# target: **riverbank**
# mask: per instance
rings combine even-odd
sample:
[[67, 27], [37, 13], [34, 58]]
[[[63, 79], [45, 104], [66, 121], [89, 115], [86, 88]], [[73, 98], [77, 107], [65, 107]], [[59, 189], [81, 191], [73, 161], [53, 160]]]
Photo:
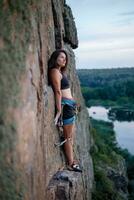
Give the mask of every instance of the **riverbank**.
[[[133, 183], [134, 177], [134, 156], [131, 155], [126, 149], [124, 150], [119, 147], [116, 141], [116, 138], [112, 122], [105, 122], [100, 120], [96, 120], [91, 118], [91, 123], [92, 127], [91, 132], [94, 139], [95, 143], [91, 151], [94, 165], [95, 179], [96, 185], [96, 189], [93, 194], [93, 200], [107, 200], [107, 199], [111, 200], [116, 199], [121, 200], [126, 199], [132, 200], [134, 197], [134, 187]], [[129, 194], [128, 199], [127, 196], [127, 189], [128, 187]], [[128, 183], [127, 177], [128, 175], [129, 181]], [[108, 175], [111, 174], [112, 172], [112, 175]], [[116, 180], [115, 178], [116, 175]]]
[[[114, 109], [115, 108], [120, 109], [124, 108], [122, 109], [127, 109], [134, 112], [134, 99], [130, 98], [119, 98], [118, 100], [114, 101], [106, 99], [107, 100], [100, 99], [96, 99], [90, 98], [89, 100], [85, 98], [85, 102], [87, 107], [96, 106], [103, 106], [107, 108], [110, 107]], [[84, 90], [82, 87], [83, 96], [85, 95], [83, 90]]]
[[96, 106], [115, 107], [123, 107], [134, 110], [134, 67], [130, 68], [124, 68], [104, 69], [83, 69], [77, 70], [81, 86], [82, 91], [87, 107]]
[[88, 107], [89, 116], [95, 119], [100, 120], [112, 122], [114, 127], [114, 130], [116, 134], [116, 139], [118, 143], [119, 146], [124, 149], [125, 147], [133, 156], [134, 154], [134, 148], [133, 146], [134, 136], [133, 132], [134, 128], [134, 120], [131, 113], [128, 112], [128, 110], [117, 110], [113, 112], [111, 112], [111, 108], [107, 108], [100, 106], [94, 106], [89, 108]]

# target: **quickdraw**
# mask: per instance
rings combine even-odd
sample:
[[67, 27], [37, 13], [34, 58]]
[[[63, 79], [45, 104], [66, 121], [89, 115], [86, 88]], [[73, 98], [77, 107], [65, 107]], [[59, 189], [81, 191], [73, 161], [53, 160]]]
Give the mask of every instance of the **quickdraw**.
[[62, 145], [68, 141], [72, 140], [70, 139], [72, 138], [69, 138], [64, 140], [61, 142], [53, 144], [58, 147], [62, 146]]

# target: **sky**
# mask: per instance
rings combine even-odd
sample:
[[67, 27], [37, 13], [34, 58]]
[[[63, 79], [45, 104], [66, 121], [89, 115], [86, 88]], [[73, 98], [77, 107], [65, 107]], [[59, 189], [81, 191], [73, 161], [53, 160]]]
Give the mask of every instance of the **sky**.
[[91, 69], [96, 68], [105, 68], [128, 67], [134, 67], [134, 0], [66, 0], [66, 3], [71, 7], [76, 25], [77, 29], [79, 43], [79, 47], [74, 51], [76, 58], [76, 68], [78, 69], [87, 68]]

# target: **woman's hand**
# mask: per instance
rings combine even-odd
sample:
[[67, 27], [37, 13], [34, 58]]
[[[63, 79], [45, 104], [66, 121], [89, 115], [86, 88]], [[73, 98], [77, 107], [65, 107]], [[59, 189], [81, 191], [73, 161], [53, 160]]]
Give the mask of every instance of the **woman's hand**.
[[55, 119], [54, 120], [55, 125], [59, 124], [58, 123], [58, 120], [61, 114], [61, 112], [57, 112], [56, 115]]

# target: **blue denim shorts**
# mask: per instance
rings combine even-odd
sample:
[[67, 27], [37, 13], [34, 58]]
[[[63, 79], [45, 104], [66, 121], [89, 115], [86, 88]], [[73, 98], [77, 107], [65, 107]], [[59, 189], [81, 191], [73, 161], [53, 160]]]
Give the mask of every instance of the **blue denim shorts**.
[[76, 116], [75, 115], [76, 105], [76, 101], [73, 99], [71, 99], [63, 97], [61, 102], [63, 109], [62, 113], [62, 117], [63, 125], [67, 125], [75, 123]]

